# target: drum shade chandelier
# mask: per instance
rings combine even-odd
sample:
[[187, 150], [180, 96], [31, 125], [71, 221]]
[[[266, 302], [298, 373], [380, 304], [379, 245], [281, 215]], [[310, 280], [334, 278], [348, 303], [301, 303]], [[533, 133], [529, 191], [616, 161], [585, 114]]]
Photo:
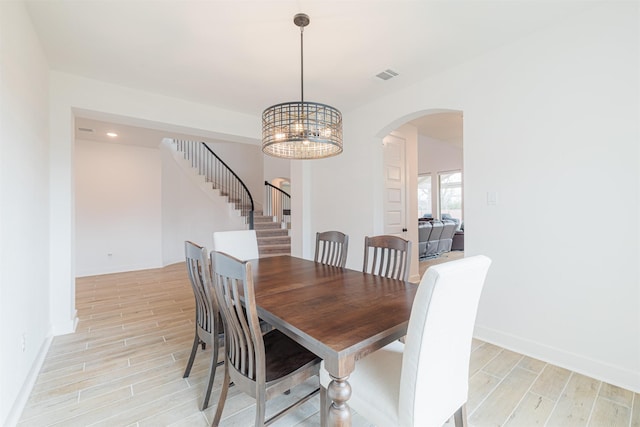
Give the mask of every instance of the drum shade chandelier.
[[329, 157], [337, 155], [343, 151], [342, 132], [342, 115], [336, 108], [323, 104], [304, 101], [303, 64], [303, 35], [304, 27], [308, 25], [310, 20], [308, 15], [300, 13], [294, 16], [294, 24], [300, 28], [301, 58], [301, 100], [297, 102], [289, 102], [273, 105], [264, 110], [262, 117], [262, 151], [266, 154], [276, 157], [291, 159], [316, 159]]

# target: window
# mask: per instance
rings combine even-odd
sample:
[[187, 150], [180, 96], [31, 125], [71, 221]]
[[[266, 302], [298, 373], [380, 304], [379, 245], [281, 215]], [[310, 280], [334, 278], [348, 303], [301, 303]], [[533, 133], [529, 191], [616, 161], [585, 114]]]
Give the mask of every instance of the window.
[[432, 214], [432, 179], [431, 174], [418, 175], [418, 218], [422, 217], [426, 214]]
[[439, 194], [439, 202], [440, 218], [446, 217], [447, 213], [452, 218], [457, 219], [461, 222], [463, 221], [462, 202], [462, 173], [458, 171], [439, 173], [439, 185], [440, 189]]

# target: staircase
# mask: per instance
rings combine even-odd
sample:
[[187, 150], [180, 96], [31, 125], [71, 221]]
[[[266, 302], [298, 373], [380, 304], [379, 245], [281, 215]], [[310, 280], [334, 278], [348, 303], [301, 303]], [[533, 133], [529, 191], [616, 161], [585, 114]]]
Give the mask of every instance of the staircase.
[[288, 229], [282, 227], [281, 223], [275, 221], [274, 217], [262, 215], [262, 213], [256, 213], [254, 216], [254, 228], [256, 232], [260, 257], [265, 257], [281, 255], [290, 255], [291, 251], [291, 239], [288, 233]]
[[[271, 189], [267, 194], [269, 212], [273, 211], [274, 204], [280, 216], [271, 216], [255, 211], [253, 199], [247, 187], [237, 175], [203, 142], [167, 139], [166, 143], [187, 160], [192, 168], [221, 195], [226, 197], [230, 205], [245, 218], [245, 223], [256, 231], [259, 253], [260, 257], [264, 257], [280, 255], [290, 255], [291, 249], [291, 242], [288, 232], [288, 228], [281, 224], [287, 224], [282, 216], [283, 209], [290, 211], [290, 202], [272, 201]], [[286, 197], [291, 198], [287, 193]]]

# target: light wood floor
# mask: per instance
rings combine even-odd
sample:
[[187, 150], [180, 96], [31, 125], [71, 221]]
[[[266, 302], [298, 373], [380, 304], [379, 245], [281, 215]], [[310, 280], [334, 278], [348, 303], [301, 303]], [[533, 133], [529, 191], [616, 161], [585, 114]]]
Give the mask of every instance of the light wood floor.
[[463, 258], [465, 253], [462, 251], [450, 251], [452, 252], [445, 253], [437, 257], [428, 259], [423, 261], [419, 261], [419, 272], [421, 278], [428, 267], [439, 264]]
[[[181, 378], [193, 338], [194, 301], [184, 265], [178, 264], [161, 269], [79, 278], [76, 285], [76, 303], [80, 322], [76, 333], [55, 337], [21, 418], [19, 426], [206, 426], [210, 424], [217, 403], [222, 368], [218, 368], [210, 407], [201, 413], [198, 407], [206, 374], [209, 350], [199, 354], [189, 379]], [[640, 395], [474, 339], [470, 368], [470, 391], [468, 404], [469, 426], [609, 426], [640, 427]], [[224, 426], [252, 426], [255, 407], [251, 398], [231, 388], [224, 412]], [[274, 424], [278, 426], [319, 426], [319, 401], [317, 397]], [[304, 391], [294, 389], [290, 396], [283, 396], [271, 402], [268, 411], [274, 411], [287, 400]], [[370, 426], [362, 416], [354, 414], [353, 425], [358, 427]]]

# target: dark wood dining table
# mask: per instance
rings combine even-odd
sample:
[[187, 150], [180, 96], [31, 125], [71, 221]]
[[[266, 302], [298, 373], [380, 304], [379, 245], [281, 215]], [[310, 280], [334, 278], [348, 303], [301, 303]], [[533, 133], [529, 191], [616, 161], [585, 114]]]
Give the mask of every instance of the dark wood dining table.
[[348, 400], [351, 395], [351, 388], [348, 382], [349, 375], [355, 370], [357, 360], [405, 335], [417, 285], [407, 282], [373, 275], [354, 270], [329, 266], [290, 256], [277, 256], [251, 260], [258, 313], [260, 317], [323, 359], [332, 380], [327, 390], [327, 397], [333, 401], [328, 414], [329, 425], [351, 426], [351, 418]]

